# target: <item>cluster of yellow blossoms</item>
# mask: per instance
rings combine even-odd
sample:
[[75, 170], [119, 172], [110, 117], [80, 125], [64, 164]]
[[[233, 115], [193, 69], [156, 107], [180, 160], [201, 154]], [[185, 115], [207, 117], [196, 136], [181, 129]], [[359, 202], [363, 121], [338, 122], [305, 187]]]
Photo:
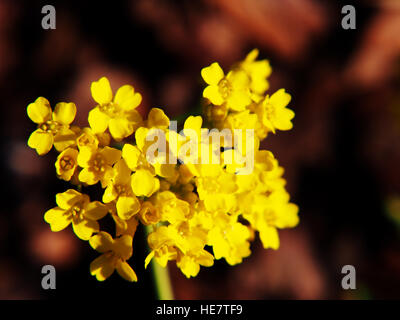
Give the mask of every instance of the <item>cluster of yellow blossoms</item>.
[[[202, 163], [176, 151], [188, 138], [186, 131], [191, 128], [200, 136], [203, 123], [202, 116], [187, 117], [181, 134], [170, 128], [170, 120], [160, 108], [152, 108], [144, 120], [136, 109], [143, 98], [128, 84], [118, 89], [114, 97], [108, 79], [104, 77], [91, 84], [91, 94], [97, 104], [88, 114], [89, 127], [82, 128], [71, 125], [76, 115], [75, 103], [57, 103], [53, 112], [47, 99], [40, 97], [27, 107], [28, 117], [39, 126], [30, 136], [27, 144], [41, 155], [48, 153], [53, 145], [59, 153], [55, 164], [57, 176], [77, 187], [56, 195], [57, 207], [48, 210], [43, 217], [53, 231], [63, 230], [71, 224], [76, 235], [102, 254], [90, 264], [90, 271], [100, 282], [109, 277], [115, 270], [128, 281], [137, 281], [136, 274], [127, 262], [132, 256], [132, 243], [137, 226], [141, 223], [150, 230], [147, 241], [151, 251], [145, 260], [145, 267], [153, 258], [164, 268], [170, 260], [175, 260], [177, 266], [187, 277], [196, 276], [202, 266], [212, 266], [215, 259], [223, 258], [231, 265], [237, 264], [250, 255], [250, 244], [257, 230], [264, 248], [279, 248], [279, 239], [277, 229], [295, 226], [298, 222], [298, 207], [289, 201], [289, 195], [285, 189], [285, 181], [282, 177], [283, 169], [270, 151], [259, 149], [259, 143], [270, 132], [291, 129], [294, 112], [286, 108], [291, 96], [282, 89], [271, 95], [265, 95], [271, 70], [267, 60], [256, 61], [258, 51], [254, 50], [226, 75], [216, 62], [203, 69], [201, 74], [207, 85], [203, 93], [206, 103], [205, 122], [219, 129], [238, 130], [255, 129], [255, 142], [250, 146], [254, 155], [252, 172], [245, 174], [238, 174], [243, 164], [225, 162], [235, 151], [226, 141], [218, 154], [219, 162]], [[178, 161], [148, 161], [147, 152], [152, 145], [147, 138], [155, 130], [161, 130], [167, 137], [167, 150], [156, 151], [156, 160], [165, 160], [175, 156]], [[103, 192], [101, 201], [91, 201], [88, 195], [80, 193], [83, 188], [100, 183]], [[98, 221], [109, 214], [115, 222], [115, 236], [100, 230]], [[110, 146], [113, 141], [119, 142], [129, 137], [129, 141], [120, 148]], [[247, 145], [238, 150], [243, 154], [249, 151]]]

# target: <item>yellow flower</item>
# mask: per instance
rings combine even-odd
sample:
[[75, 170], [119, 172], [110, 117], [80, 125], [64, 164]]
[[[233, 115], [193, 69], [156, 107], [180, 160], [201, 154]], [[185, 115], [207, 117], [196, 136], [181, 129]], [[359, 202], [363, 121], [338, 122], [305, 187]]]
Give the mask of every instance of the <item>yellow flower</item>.
[[241, 70], [237, 70], [231, 71], [225, 76], [223, 71], [219, 64], [215, 62], [209, 66], [202, 69], [201, 74], [203, 78], [208, 85], [203, 92], [203, 97], [207, 98], [215, 105], [221, 105], [225, 103], [229, 109], [236, 111], [243, 111], [251, 102], [251, 96], [249, 88], [249, 78], [245, 72]]
[[245, 71], [250, 77], [250, 87], [251, 91], [258, 95], [263, 95], [265, 91], [269, 88], [269, 84], [267, 78], [271, 74], [272, 70], [268, 60], [261, 60], [255, 61], [259, 53], [258, 49], [253, 49], [239, 65], [241, 69]]
[[251, 234], [249, 228], [236, 221], [236, 216], [230, 216], [224, 213], [219, 212], [214, 215], [214, 225], [208, 234], [208, 244], [213, 246], [214, 255], [216, 259], [224, 258], [231, 266], [242, 262], [243, 258], [248, 256], [251, 254], [249, 241]]
[[204, 249], [199, 249], [201, 250], [192, 251], [189, 253], [184, 255], [180, 253], [177, 259], [177, 266], [187, 278], [194, 277], [199, 273], [200, 269], [200, 265], [208, 267], [212, 266], [214, 263], [214, 256]]
[[99, 105], [90, 111], [88, 119], [90, 126], [95, 133], [102, 133], [108, 128], [113, 138], [117, 140], [121, 140], [126, 137], [132, 134], [142, 121], [140, 114], [135, 110], [141, 102], [142, 98], [140, 94], [134, 91], [133, 87], [129, 85], [125, 85], [119, 88], [116, 93], [114, 99], [109, 81], [105, 76], [100, 79], [92, 83], [91, 88], [92, 97]]
[[144, 169], [139, 169], [132, 174], [131, 182], [131, 186], [133, 191], [136, 196], [141, 196], [150, 197], [154, 193], [160, 188], [160, 184], [159, 179], [152, 174], [150, 170]]
[[183, 221], [189, 217], [190, 211], [190, 206], [188, 202], [178, 199], [174, 193], [169, 191], [164, 191], [162, 192], [158, 192], [151, 200], [154, 205], [156, 209], [158, 209], [161, 215], [161, 220], [170, 222], [171, 224]]
[[161, 221], [161, 215], [158, 209], [149, 201], [145, 201], [144, 203], [143, 201], [141, 208], [139, 212], [139, 216], [141, 221], [144, 225], [154, 225]]
[[91, 147], [96, 148], [99, 146], [107, 146], [110, 144], [110, 140], [111, 140], [110, 136], [107, 132], [99, 133], [95, 134], [91, 129], [91, 128], [86, 127], [79, 131], [78, 137], [76, 141], [78, 148], [81, 148], [87, 146]]
[[106, 232], [101, 232], [90, 238], [89, 242], [92, 248], [103, 254], [90, 263], [90, 271], [91, 275], [96, 276], [97, 281], [103, 281], [109, 277], [116, 269], [118, 274], [126, 280], [132, 282], [137, 282], [137, 277], [134, 271], [126, 261], [132, 256], [132, 237], [128, 235], [124, 235], [118, 238], [114, 239]]
[[89, 240], [92, 234], [99, 231], [99, 226], [97, 221], [105, 216], [108, 211], [107, 207], [98, 201], [90, 202], [89, 196], [80, 193], [72, 189], [70, 189], [63, 193], [58, 193], [56, 196], [56, 202], [58, 206], [47, 211], [44, 216], [45, 221], [50, 224], [51, 230], [55, 232], [63, 230], [72, 222], [73, 229], [76, 235], [83, 240]]
[[79, 180], [84, 183], [91, 185], [95, 184], [100, 181], [103, 189], [108, 185], [112, 178], [114, 173], [112, 166], [115, 163], [121, 158], [121, 152], [120, 150], [108, 147], [105, 147], [101, 149], [97, 149], [90, 147], [82, 147], [79, 152], [78, 158], [77, 159], [79, 166], [83, 168], [79, 175]]
[[278, 249], [280, 243], [277, 228], [290, 228], [295, 226], [299, 223], [298, 214], [298, 206], [289, 202], [289, 194], [283, 189], [279, 189], [267, 196], [261, 194], [248, 198], [247, 201], [251, 201], [248, 209], [251, 213], [243, 214], [244, 218], [250, 222], [253, 228], [259, 231], [261, 241], [262, 241], [264, 248]]
[[268, 95], [257, 107], [256, 111], [263, 126], [274, 133], [275, 133], [276, 129], [281, 130], [290, 130], [293, 126], [291, 121], [294, 117], [294, 112], [286, 107], [290, 101], [291, 97], [284, 89], [280, 89], [269, 97]]
[[105, 191], [103, 197], [103, 203], [109, 203], [116, 200], [116, 207], [118, 215], [121, 219], [125, 220], [129, 220], [133, 216], [139, 212], [140, 208], [140, 202], [134, 194], [130, 185], [131, 178], [130, 177], [131, 172], [122, 158], [114, 165], [114, 169], [115, 173], [113, 178], [112, 178]]
[[57, 175], [62, 179], [66, 181], [70, 181], [76, 170], [77, 166], [78, 149], [77, 151], [75, 148], [67, 148], [61, 153], [59, 155], [55, 164]]
[[27, 109], [27, 113], [29, 117], [34, 123], [38, 124], [38, 128], [30, 136], [28, 140], [28, 146], [36, 150], [39, 155], [43, 155], [49, 152], [53, 145], [53, 143], [57, 151], [61, 151], [75, 143], [75, 133], [69, 127], [76, 115], [76, 107], [74, 103], [68, 103], [62, 102], [57, 104], [53, 112], [52, 112], [49, 101], [43, 97], [39, 97], [36, 101], [28, 105]]
[[156, 259], [157, 263], [159, 263], [162, 267], [166, 267], [169, 260], [176, 260], [178, 252], [179, 244], [182, 240], [177, 231], [173, 227], [169, 226], [160, 226], [156, 230], [148, 235], [148, 244], [152, 251], [148, 255], [145, 260], [145, 268], [149, 264], [153, 257]]

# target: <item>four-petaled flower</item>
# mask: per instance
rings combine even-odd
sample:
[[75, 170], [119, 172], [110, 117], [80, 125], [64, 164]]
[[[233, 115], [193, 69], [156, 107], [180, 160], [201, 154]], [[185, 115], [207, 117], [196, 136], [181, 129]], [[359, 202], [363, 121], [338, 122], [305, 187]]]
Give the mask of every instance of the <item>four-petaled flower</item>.
[[132, 282], [137, 281], [137, 277], [134, 271], [126, 261], [132, 256], [132, 237], [128, 235], [124, 235], [118, 238], [114, 239], [107, 232], [101, 232], [90, 238], [89, 242], [93, 249], [94, 249], [104, 254], [93, 260], [90, 266], [90, 271], [91, 275], [96, 276], [97, 281], [103, 281], [109, 277], [116, 269], [120, 276], [127, 280]]
[[142, 118], [136, 109], [139, 105], [141, 103], [142, 97], [139, 93], [135, 92], [133, 87], [129, 85], [125, 85], [119, 88], [116, 93], [114, 99], [109, 81], [105, 76], [100, 79], [92, 83], [91, 88], [92, 98], [99, 104], [89, 112], [88, 120], [91, 128], [96, 133], [102, 133], [108, 128], [113, 138], [117, 140], [121, 140], [126, 137], [132, 134], [142, 121]]
[[89, 196], [80, 193], [72, 189], [70, 189], [63, 193], [58, 193], [56, 196], [56, 202], [58, 206], [47, 211], [44, 216], [45, 221], [50, 224], [51, 230], [56, 232], [65, 229], [68, 225], [72, 223], [73, 229], [76, 235], [83, 240], [89, 240], [92, 234], [99, 231], [99, 225], [97, 221], [107, 215], [108, 209], [105, 205], [98, 201], [90, 202]]
[[43, 155], [49, 152], [53, 145], [58, 151], [62, 151], [75, 143], [75, 133], [69, 127], [76, 115], [76, 107], [74, 103], [68, 103], [62, 102], [58, 103], [52, 112], [49, 101], [43, 97], [39, 97], [36, 101], [28, 105], [27, 109], [27, 113], [29, 117], [34, 123], [38, 124], [38, 128], [30, 136], [28, 140], [28, 146], [36, 150], [39, 155]]

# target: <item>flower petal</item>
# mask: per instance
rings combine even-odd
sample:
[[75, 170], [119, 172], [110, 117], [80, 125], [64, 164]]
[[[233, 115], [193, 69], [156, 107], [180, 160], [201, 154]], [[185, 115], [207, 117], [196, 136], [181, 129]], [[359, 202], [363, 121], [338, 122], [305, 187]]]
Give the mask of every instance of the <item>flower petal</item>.
[[95, 201], [88, 203], [86, 207], [85, 208], [85, 214], [84, 212], [85, 217], [91, 220], [98, 220], [102, 218], [108, 213], [108, 209], [105, 205], [98, 201]]
[[106, 232], [102, 231], [97, 234], [91, 237], [89, 241], [89, 243], [93, 249], [94, 249], [102, 253], [107, 252], [112, 250], [114, 241], [110, 234]]
[[78, 180], [89, 185], [93, 185], [97, 183], [99, 181], [99, 177], [92, 171], [89, 171], [88, 168], [84, 168], [79, 174], [78, 178], [80, 179]]
[[48, 223], [50, 224], [51, 229], [53, 232], [57, 232], [62, 230], [66, 228], [70, 223], [72, 219], [71, 215], [66, 211], [58, 207], [56, 207], [47, 211], [44, 216], [44, 220]]
[[170, 120], [169, 119], [165, 114], [163, 110], [158, 108], [152, 108], [148, 114], [147, 125], [150, 128], [156, 127], [157, 128], [164, 129], [168, 128], [170, 124]]
[[100, 151], [105, 160], [108, 165], [112, 165], [118, 161], [119, 160], [120, 160], [122, 152], [120, 150], [106, 146]]
[[137, 146], [134, 146], [130, 144], [125, 144], [123, 147], [122, 152], [122, 156], [128, 166], [131, 170], [135, 170], [137, 167], [141, 153], [141, 152]]
[[112, 101], [112, 92], [111, 87], [109, 81], [106, 77], [101, 77], [98, 81], [92, 82], [91, 87], [91, 93], [93, 98], [97, 103], [102, 104], [106, 104]]
[[212, 85], [217, 85], [222, 78], [224, 77], [224, 73], [222, 69], [217, 62], [213, 62], [210, 66], [206, 67], [201, 70], [201, 75], [206, 83]]
[[68, 125], [72, 123], [76, 115], [76, 107], [74, 103], [69, 103], [61, 102], [56, 105], [52, 116], [53, 120], [65, 125]]
[[38, 97], [35, 102], [29, 104], [27, 108], [27, 113], [30, 119], [35, 123], [40, 124], [52, 119], [51, 118], [52, 112], [49, 101], [46, 98], [42, 97]]
[[265, 249], [270, 248], [274, 249], [275, 250], [279, 248], [280, 243], [277, 229], [275, 227], [267, 226], [259, 230], [260, 238]]
[[128, 220], [134, 215], [139, 212], [140, 208], [140, 203], [138, 199], [134, 196], [130, 197], [122, 196], [120, 196], [117, 201], [117, 205], [116, 203], [118, 215], [121, 219]]
[[73, 229], [75, 233], [78, 237], [79, 238], [83, 240], [88, 240], [91, 238], [92, 234], [99, 231], [99, 225], [97, 221], [85, 219], [80, 219], [76, 221], [74, 219], [72, 222]]
[[135, 272], [134, 271], [127, 262], [123, 261], [119, 261], [119, 263], [117, 263], [117, 265], [116, 269], [119, 275], [126, 280], [131, 282], [135, 282], [137, 281], [137, 277]]
[[38, 154], [41, 155], [47, 154], [51, 149], [53, 145], [53, 136], [51, 133], [43, 131], [39, 129], [35, 131], [30, 135], [30, 136], [27, 143], [29, 147], [35, 149]]
[[114, 118], [109, 120], [109, 130], [112, 136], [115, 140], [119, 141], [126, 137], [127, 137], [133, 133], [133, 128], [129, 123], [129, 121], [125, 118]]
[[222, 96], [219, 91], [219, 87], [214, 85], [210, 85], [205, 88], [203, 92], [203, 97], [207, 98], [208, 99], [215, 105], [221, 105], [224, 101], [223, 97]]
[[96, 107], [90, 111], [88, 117], [88, 121], [91, 128], [95, 134], [100, 133], [102, 133], [107, 129], [110, 117], [105, 113], [101, 111], [99, 107]]
[[86, 196], [73, 189], [70, 189], [66, 191], [65, 192], [56, 194], [56, 202], [59, 207], [65, 210], [68, 210], [78, 202], [86, 200], [88, 196], [86, 194]]
[[117, 90], [114, 100], [115, 103], [119, 105], [122, 109], [126, 110], [130, 110], [134, 109], [140, 104], [142, 100], [142, 96], [138, 93], [135, 93], [133, 87], [129, 85], [124, 85]]
[[91, 275], [96, 276], [97, 281], [103, 281], [109, 277], [110, 276], [111, 276], [115, 269], [114, 270], [113, 262], [113, 258], [107, 257], [107, 256], [103, 254], [91, 262], [90, 267], [90, 271]]
[[131, 186], [133, 191], [136, 196], [143, 196], [150, 197], [153, 193], [159, 189], [160, 185], [159, 180], [155, 177], [147, 170], [143, 169], [139, 169], [132, 175]]
[[75, 145], [76, 141], [76, 133], [70, 129], [66, 128], [62, 128], [54, 137], [54, 146], [56, 150], [60, 152], [71, 146]]

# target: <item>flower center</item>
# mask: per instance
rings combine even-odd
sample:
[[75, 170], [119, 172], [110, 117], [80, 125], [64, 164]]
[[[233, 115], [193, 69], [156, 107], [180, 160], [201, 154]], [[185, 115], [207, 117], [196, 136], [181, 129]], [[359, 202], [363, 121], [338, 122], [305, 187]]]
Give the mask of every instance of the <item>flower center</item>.
[[38, 128], [46, 132], [49, 132], [55, 134], [59, 131], [62, 126], [58, 122], [51, 120], [47, 121], [46, 122], [39, 125]]
[[95, 171], [98, 172], [104, 172], [105, 170], [105, 164], [106, 164], [105, 160], [102, 155], [98, 154], [97, 154], [93, 160], [92, 166]]
[[117, 191], [118, 196], [127, 196], [131, 195], [131, 193], [127, 186], [125, 185], [116, 185], [114, 186], [115, 188], [116, 193]]
[[99, 107], [100, 111], [101, 111], [105, 113], [110, 117], [113, 118], [117, 115], [119, 107], [115, 103], [111, 102], [103, 105], [101, 105]]
[[226, 79], [222, 79], [219, 83], [219, 91], [223, 98], [225, 99], [229, 96], [232, 89], [230, 84], [228, 80]]
[[83, 147], [81, 146], [86, 146], [95, 144], [95, 138], [90, 135], [86, 133], [83, 133], [77, 140], [77, 142], [78, 146]]
[[71, 208], [71, 211], [73, 219], [77, 220], [80, 219], [82, 214], [84, 210], [83, 211], [82, 205], [83, 204], [79, 203], [75, 205]]
[[60, 165], [63, 170], [66, 171], [70, 170], [74, 168], [75, 163], [74, 159], [73, 159], [69, 156], [64, 156], [60, 161]]

